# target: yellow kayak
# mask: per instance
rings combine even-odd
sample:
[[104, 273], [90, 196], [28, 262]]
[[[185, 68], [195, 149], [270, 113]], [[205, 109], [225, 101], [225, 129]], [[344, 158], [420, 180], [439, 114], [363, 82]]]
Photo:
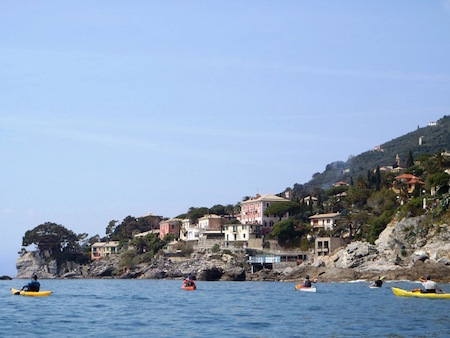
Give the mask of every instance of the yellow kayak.
[[17, 295], [16, 294], [24, 296], [30, 296], [39, 297], [48, 296], [53, 292], [51, 291], [40, 291], [36, 292], [28, 291], [21, 291], [17, 289], [11, 288], [11, 291], [13, 295]]
[[400, 289], [401, 288], [392, 287], [392, 291], [396, 296], [411, 297], [433, 298], [444, 299], [450, 299], [450, 293], [422, 293], [419, 291], [411, 291]]

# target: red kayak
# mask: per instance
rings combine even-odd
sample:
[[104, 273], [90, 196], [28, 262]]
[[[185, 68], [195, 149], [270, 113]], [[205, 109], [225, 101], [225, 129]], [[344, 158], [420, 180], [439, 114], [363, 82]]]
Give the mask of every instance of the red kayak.
[[191, 281], [192, 285], [183, 284], [182, 287], [183, 290], [191, 291], [196, 290], [196, 286], [195, 283], [192, 282]]

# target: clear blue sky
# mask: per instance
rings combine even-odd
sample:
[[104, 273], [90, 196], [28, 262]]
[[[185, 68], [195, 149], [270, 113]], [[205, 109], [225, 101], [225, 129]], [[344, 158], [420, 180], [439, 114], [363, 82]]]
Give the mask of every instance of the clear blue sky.
[[315, 172], [322, 172], [328, 163], [358, 154], [450, 114], [450, 1], [184, 1], [6, 1], [0, 1], [0, 174], [1, 184], [0, 207], [0, 275], [16, 276], [15, 264], [24, 232], [48, 221], [63, 225], [74, 232], [103, 235], [110, 219], [122, 221], [128, 215], [137, 217], [149, 213], [173, 218], [193, 207], [210, 207], [216, 204], [235, 204], [247, 195], [282, 192], [286, 187], [309, 181]]

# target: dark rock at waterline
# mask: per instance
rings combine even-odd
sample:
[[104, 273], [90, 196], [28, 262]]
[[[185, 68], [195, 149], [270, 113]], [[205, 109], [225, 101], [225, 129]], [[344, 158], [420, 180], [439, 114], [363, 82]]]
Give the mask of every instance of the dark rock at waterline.
[[6, 275], [2, 275], [4, 276], [0, 276], [0, 280], [12, 280], [12, 278]]
[[223, 270], [214, 266], [214, 267], [200, 271], [197, 277], [199, 280], [212, 281], [216, 281], [220, 280], [223, 274]]

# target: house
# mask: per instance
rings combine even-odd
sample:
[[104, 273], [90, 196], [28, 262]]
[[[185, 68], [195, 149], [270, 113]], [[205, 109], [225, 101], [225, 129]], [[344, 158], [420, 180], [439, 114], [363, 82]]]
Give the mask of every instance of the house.
[[113, 254], [117, 254], [118, 252], [119, 241], [111, 241], [109, 242], [98, 242], [94, 243], [91, 247], [91, 259], [93, 260], [97, 260], [110, 255]]
[[241, 213], [240, 222], [243, 224], [248, 226], [245, 231], [248, 231], [248, 234], [253, 233], [258, 236], [267, 234], [271, 231], [274, 224], [279, 221], [288, 219], [289, 215], [287, 213], [281, 217], [281, 218], [275, 215], [264, 215], [264, 211], [271, 205], [275, 203], [286, 202], [290, 200], [271, 194], [259, 195], [258, 193], [255, 197], [241, 202]]
[[338, 211], [338, 213], [317, 214], [309, 217], [311, 226], [315, 229], [332, 230], [335, 225], [336, 225], [336, 221], [340, 219], [341, 215]]
[[302, 205], [304, 203], [308, 206], [312, 205], [313, 208], [317, 207], [318, 203], [318, 198], [313, 196], [307, 196], [299, 200]]
[[[395, 181], [403, 183], [406, 184], [408, 193], [410, 194], [413, 193], [416, 188], [420, 191], [421, 187], [426, 184], [417, 177], [411, 174], [407, 174], [405, 173], [395, 177]], [[400, 189], [394, 185], [392, 189], [394, 192], [399, 193]]]
[[176, 219], [172, 219], [161, 221], [159, 224], [160, 229], [159, 236], [160, 239], [163, 239], [166, 234], [174, 234], [175, 238], [179, 238], [180, 234], [180, 229], [181, 221], [182, 220], [174, 218]]
[[335, 250], [345, 246], [346, 244], [343, 238], [333, 237], [319, 237], [315, 239], [315, 255], [318, 256], [327, 256], [333, 253]]
[[183, 219], [181, 222], [180, 238], [184, 241], [191, 241], [198, 240], [199, 238], [199, 230], [198, 226], [191, 224], [189, 219]]
[[137, 233], [132, 236], [135, 238], [142, 238], [149, 234], [157, 234], [159, 237], [160, 230], [158, 229], [152, 229], [154, 230], [144, 231], [146, 232]]
[[212, 230], [218, 230], [220, 231], [221, 220], [221, 216], [213, 214], [205, 214], [204, 216], [198, 219], [198, 228], [201, 230], [207, 230], [205, 231]]
[[334, 182], [333, 187], [348, 186], [349, 186], [349, 184], [345, 182], [341, 181], [335, 183]]
[[227, 224], [224, 225], [224, 229], [225, 243], [227, 247], [231, 242], [241, 242], [244, 244], [249, 240], [250, 234], [250, 225], [244, 224]]

